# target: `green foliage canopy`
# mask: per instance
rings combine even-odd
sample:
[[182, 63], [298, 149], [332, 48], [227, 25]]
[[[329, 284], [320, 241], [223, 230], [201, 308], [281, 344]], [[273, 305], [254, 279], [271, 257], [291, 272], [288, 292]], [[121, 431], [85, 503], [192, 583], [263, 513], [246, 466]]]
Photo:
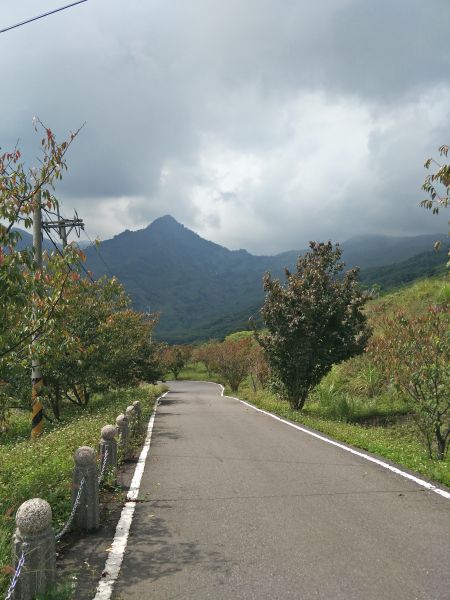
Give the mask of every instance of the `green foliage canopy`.
[[261, 313], [267, 330], [267, 334], [257, 334], [258, 339], [265, 352], [271, 371], [272, 385], [281, 396], [287, 399], [294, 408], [301, 411], [309, 392], [333, 366], [364, 351], [370, 332], [362, 309], [366, 299], [359, 287], [357, 280], [358, 269], [352, 269], [342, 275], [341, 249], [330, 242], [324, 243], [310, 242], [310, 252], [298, 258], [296, 273], [286, 271], [286, 284], [266, 274], [264, 278], [266, 297]]

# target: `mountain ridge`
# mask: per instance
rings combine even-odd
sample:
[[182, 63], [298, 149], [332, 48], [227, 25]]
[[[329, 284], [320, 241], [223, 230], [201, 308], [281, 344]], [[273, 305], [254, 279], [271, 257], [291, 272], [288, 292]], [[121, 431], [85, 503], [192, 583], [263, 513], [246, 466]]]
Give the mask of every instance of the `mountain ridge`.
[[[291, 250], [274, 255], [254, 255], [243, 249], [232, 250], [203, 238], [168, 215], [163, 215], [143, 229], [135, 231], [127, 230], [100, 244], [99, 254], [94, 247], [86, 249], [87, 265], [96, 277], [113, 273], [124, 285], [138, 310], [162, 312], [160, 322], [155, 332], [157, 336], [171, 342], [185, 342], [207, 337], [212, 328], [217, 334], [243, 325], [245, 314], [250, 315], [263, 301], [262, 277], [267, 270], [275, 277], [283, 277], [285, 267], [292, 269], [299, 255], [307, 250]], [[430, 248], [437, 237], [442, 237], [442, 233], [400, 238], [385, 236], [356, 236], [341, 244], [344, 260], [349, 268], [361, 262], [365, 268], [384, 265], [403, 260]], [[382, 251], [386, 248], [390, 249], [388, 253]], [[221, 331], [220, 322], [225, 325]]]
[[[161, 313], [160, 323], [155, 331], [155, 336], [174, 343], [189, 342], [214, 336], [218, 337], [248, 325], [248, 317], [258, 311], [264, 297], [262, 278], [267, 270], [273, 277], [284, 278], [284, 268], [294, 269], [297, 258], [307, 250], [290, 250], [273, 255], [254, 255], [243, 249], [232, 250], [204, 238], [177, 221], [170, 215], [164, 215], [138, 231], [124, 230], [112, 238], [101, 243], [99, 250], [92, 246], [85, 249], [87, 265], [95, 277], [115, 275], [123, 283], [137, 310]], [[360, 278], [364, 285], [371, 286], [376, 282], [385, 288], [400, 285], [418, 277], [437, 273], [445, 263], [445, 251], [441, 257], [431, 250], [436, 239], [443, 239], [446, 234], [424, 234], [426, 235], [400, 237], [380, 235], [354, 236], [341, 244], [346, 267], [363, 266]], [[22, 231], [22, 246], [30, 245], [33, 237], [26, 231]], [[49, 251], [53, 247], [47, 242]]]

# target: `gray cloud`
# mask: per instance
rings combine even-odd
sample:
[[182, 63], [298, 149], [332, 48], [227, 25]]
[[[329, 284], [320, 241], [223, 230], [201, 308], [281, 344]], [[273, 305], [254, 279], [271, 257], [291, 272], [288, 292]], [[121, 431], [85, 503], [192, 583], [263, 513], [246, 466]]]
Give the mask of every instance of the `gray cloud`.
[[[58, 190], [68, 213], [75, 206], [92, 232], [106, 238], [123, 229], [143, 227], [156, 217], [168, 213], [205, 236], [231, 247], [244, 247], [259, 253], [302, 247], [311, 238], [341, 239], [363, 232], [416, 233], [446, 229], [446, 214], [439, 219], [419, 208], [424, 160], [450, 138], [450, 46], [448, 40], [450, 13], [447, 0], [408, 0], [368, 2], [361, 0], [323, 0], [314, 4], [303, 0], [229, 0], [183, 0], [127, 3], [108, 0], [91, 0], [85, 4], [1, 35], [2, 75], [0, 146], [8, 149], [18, 137], [31, 165], [39, 147], [31, 126], [32, 115], [37, 114], [62, 137], [85, 121], [86, 125], [69, 152], [69, 172]], [[2, 6], [2, 25], [37, 14], [33, 0]], [[58, 0], [48, 0], [40, 11], [60, 6]]]

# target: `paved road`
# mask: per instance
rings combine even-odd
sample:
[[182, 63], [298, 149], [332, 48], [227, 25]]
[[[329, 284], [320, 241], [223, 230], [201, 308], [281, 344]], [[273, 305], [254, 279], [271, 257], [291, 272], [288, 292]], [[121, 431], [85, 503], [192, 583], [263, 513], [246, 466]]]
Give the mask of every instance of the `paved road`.
[[220, 397], [220, 389], [213, 384], [176, 381], [158, 409], [152, 443], [141, 487], [141, 502], [137, 506], [122, 570], [113, 595], [116, 600], [222, 599], [383, 600], [450, 600], [450, 501], [436, 495], [397, 475], [267, 417], [234, 400]]

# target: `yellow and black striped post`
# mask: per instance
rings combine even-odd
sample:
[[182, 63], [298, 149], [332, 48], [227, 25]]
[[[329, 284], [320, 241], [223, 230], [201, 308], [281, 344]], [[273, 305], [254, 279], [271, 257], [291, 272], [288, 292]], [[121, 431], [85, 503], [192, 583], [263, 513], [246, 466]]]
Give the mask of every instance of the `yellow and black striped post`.
[[31, 434], [32, 438], [36, 438], [41, 435], [43, 427], [43, 406], [39, 397], [44, 384], [42, 376], [39, 368], [37, 365], [33, 365], [32, 386], [32, 430]]

